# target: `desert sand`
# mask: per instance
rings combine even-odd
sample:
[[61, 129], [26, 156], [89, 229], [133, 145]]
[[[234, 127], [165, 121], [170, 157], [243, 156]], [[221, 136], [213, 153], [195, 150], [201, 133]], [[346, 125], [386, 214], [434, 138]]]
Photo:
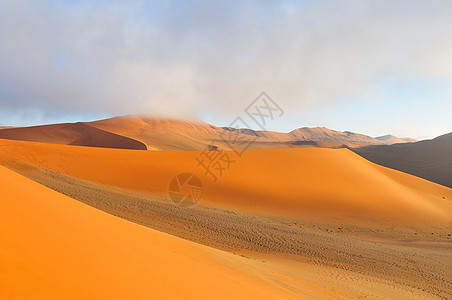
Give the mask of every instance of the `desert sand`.
[[137, 225], [99, 211], [51, 190], [0, 166], [1, 187], [0, 208], [1, 225], [0, 230], [0, 298], [5, 299], [71, 298], [144, 299], [154, 298], [241, 299], [263, 299], [294, 298], [294, 294], [284, 288], [253, 274], [253, 262], [238, 256], [202, 246]]
[[202, 180], [204, 187], [202, 201], [206, 204], [260, 214], [337, 223], [358, 223], [375, 226], [427, 225], [447, 229], [452, 223], [452, 190], [419, 178], [373, 164], [347, 149], [323, 149], [313, 148], [291, 149], [251, 150], [244, 152], [242, 157], [237, 157], [233, 151], [225, 152], [233, 162], [222, 174], [215, 172], [216, 179], [199, 166], [196, 159], [205, 157], [201, 152], [121, 150], [81, 147], [12, 141], [0, 141], [1, 151], [0, 162], [7, 164], [30, 164], [87, 181], [156, 197], [166, 197], [170, 180], [179, 173], [189, 172], [195, 174]]
[[[6, 245], [2, 260], [5, 269], [2, 283], [8, 296], [28, 290], [28, 295], [61, 296], [75, 288], [88, 297], [103, 295], [120, 298], [131, 295], [130, 285], [139, 297], [146, 298], [150, 292], [155, 297], [208, 296], [220, 294], [230, 298], [261, 297], [260, 292], [269, 298], [333, 299], [338, 298], [413, 298], [438, 299], [452, 297], [451, 210], [452, 190], [416, 177], [376, 165], [345, 149], [321, 149], [317, 148], [256, 150], [245, 151], [215, 183], [195, 164], [200, 151], [143, 151], [84, 147], [5, 140], [0, 140], [0, 164], [5, 166], [55, 190], [50, 190], [5, 168], [1, 169], [3, 192], [2, 201], [8, 208], [3, 210], [2, 245]], [[168, 183], [173, 176], [182, 172], [192, 172], [202, 178], [204, 193], [200, 203], [192, 207], [176, 206], [167, 200]], [[132, 224], [79, 203], [75, 199], [136, 224]], [[186, 241], [157, 232], [149, 228], [190, 240]], [[32, 236], [29, 241], [20, 236]]]

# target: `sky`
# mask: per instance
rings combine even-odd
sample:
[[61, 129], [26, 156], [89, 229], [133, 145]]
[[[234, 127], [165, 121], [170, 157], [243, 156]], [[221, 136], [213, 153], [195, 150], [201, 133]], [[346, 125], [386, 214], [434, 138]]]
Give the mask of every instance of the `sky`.
[[60, 122], [88, 121], [120, 115], [137, 114], [160, 117], [198, 119], [220, 126], [227, 126], [237, 117], [243, 115], [247, 106], [264, 90], [285, 113], [279, 118], [271, 121], [266, 129], [286, 132], [299, 127], [323, 126], [338, 130], [346, 130], [377, 136], [390, 133], [397, 136], [427, 139], [452, 131], [452, 1], [365, 1], [262, 0], [258, 1], [134, 1], [56, 1], [0, 0], [0, 125], [24, 126]]

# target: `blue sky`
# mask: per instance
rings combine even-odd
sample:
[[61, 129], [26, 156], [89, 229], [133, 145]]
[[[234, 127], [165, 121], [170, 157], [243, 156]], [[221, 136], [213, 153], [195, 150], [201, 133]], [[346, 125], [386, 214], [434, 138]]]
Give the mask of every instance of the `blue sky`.
[[71, 1], [0, 1], [0, 125], [23, 126], [59, 122], [87, 121], [117, 115], [134, 114], [178, 118], [199, 118], [216, 125], [228, 125], [262, 91], [266, 92], [286, 111], [283, 117], [269, 124], [269, 130], [289, 131], [302, 126], [323, 126], [339, 130], [349, 130], [375, 136], [389, 134], [420, 139], [431, 138], [452, 131], [452, 119], [448, 116], [452, 108], [452, 3], [448, 1], [245, 1]]
[[[305, 110], [291, 111], [285, 111], [284, 115], [279, 120], [269, 121], [268, 129], [287, 132], [299, 127], [327, 127], [335, 130], [360, 132], [374, 137], [389, 134], [394, 134], [400, 137], [412, 137], [418, 139], [429, 139], [452, 131], [451, 105], [452, 101], [452, 89], [448, 86], [420, 79], [401, 82], [391, 78], [382, 88], [382, 94], [378, 97], [363, 100], [359, 99], [351, 99], [318, 105]], [[231, 122], [231, 118], [220, 119], [216, 116], [206, 113], [199, 116], [207, 122], [226, 126]], [[247, 116], [243, 112], [237, 116]], [[252, 128], [252, 122], [249, 123]]]

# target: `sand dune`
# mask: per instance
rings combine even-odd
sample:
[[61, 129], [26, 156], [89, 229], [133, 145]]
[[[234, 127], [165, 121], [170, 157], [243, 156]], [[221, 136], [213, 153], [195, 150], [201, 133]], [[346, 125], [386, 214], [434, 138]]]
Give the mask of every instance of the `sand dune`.
[[217, 143], [221, 143], [221, 139], [223, 132], [221, 128], [201, 122], [192, 122], [179, 120], [157, 119], [133, 116], [126, 116], [102, 120], [89, 123], [91, 126], [135, 139], [147, 145], [149, 149], [160, 150], [203, 150], [209, 145]]
[[[103, 213], [50, 190], [0, 166], [1, 189], [0, 200], [0, 298], [13, 299], [91, 299], [95, 298], [126, 299], [299, 299], [376, 298], [385, 299], [442, 298], [450, 296], [448, 272], [449, 272], [447, 250], [440, 242], [437, 249], [430, 245], [418, 246], [368, 241], [329, 232], [301, 229], [292, 233], [302, 245], [299, 249], [304, 256], [296, 258], [286, 258], [269, 254], [263, 256], [251, 253], [251, 257], [226, 253], [160, 233]], [[245, 226], [249, 232], [245, 238], [249, 242], [264, 227], [277, 232], [280, 226], [263, 218], [260, 228]], [[212, 231], [203, 237], [216, 238]], [[248, 226], [255, 218], [243, 220]], [[234, 216], [231, 212], [226, 211], [228, 216]], [[225, 228], [232, 229], [230, 222]], [[181, 209], [187, 213], [191, 210]]]
[[448, 187], [452, 187], [452, 133], [448, 133], [431, 140], [427, 140], [414, 143], [401, 144], [397, 144], [389, 146], [370, 146], [352, 150], [365, 158], [378, 164], [408, 173], [443, 185]]
[[5, 299], [37, 299], [41, 298], [88, 299], [96, 298], [111, 299], [147, 299], [151, 298], [180, 299], [262, 299], [295, 298], [294, 294], [263, 278], [253, 275], [252, 269], [255, 263], [234, 255], [219, 251], [148, 229], [102, 212], [57, 193], [0, 166], [0, 208], [0, 268], [0, 298]]
[[[311, 298], [315, 299], [356, 298], [408, 299], [419, 298], [450, 298], [450, 234], [452, 210], [452, 190], [419, 178], [373, 164], [346, 149], [337, 150], [312, 148], [246, 151], [214, 184], [195, 163], [201, 152], [167, 151], [140, 151], [84, 147], [6, 140], [0, 140], [0, 163], [81, 201], [137, 223], [215, 248], [239, 253], [235, 255], [163, 234], [106, 214], [46, 188], [0, 166], [0, 219], [0, 298], [67, 298], [75, 290], [74, 298], [210, 298], [246, 299]], [[200, 204], [189, 208], [177, 206], [166, 201], [168, 184], [172, 176], [182, 172], [195, 172], [204, 182], [204, 194]], [[234, 152], [209, 152], [230, 154]]]
[[145, 144], [149, 150], [164, 150], [201, 151], [207, 149], [223, 149], [227, 150], [244, 149], [304, 148], [309, 147], [332, 148], [356, 147], [403, 142], [404, 140], [393, 137], [381, 140], [357, 133], [336, 131], [323, 127], [309, 128], [305, 127], [297, 129], [287, 133], [246, 129], [237, 129], [229, 127], [219, 127], [199, 121], [188, 121], [172, 119], [163, 119], [135, 116], [121, 116], [92, 122], [48, 125], [20, 128], [10, 128], [0, 133], [0, 138], [18, 140], [100, 147], [130, 149], [144, 149]]
[[122, 136], [93, 127], [83, 123], [69, 123], [65, 124], [59, 124], [39, 126], [15, 128], [7, 128], [0, 131], [0, 138], [6, 139], [30, 141], [72, 145], [111, 148], [134, 149], [145, 150], [146, 146], [142, 143], [127, 137]]
[[[373, 164], [346, 149], [339, 150], [310, 148], [296, 149], [251, 150], [244, 153], [242, 158], [235, 157], [233, 152], [225, 152], [236, 160], [223, 174], [216, 183], [197, 164], [196, 157], [204, 157], [198, 152], [158, 152], [121, 150], [65, 146], [2, 140], [0, 144], [0, 162], [12, 165], [37, 165], [46, 169], [92, 182], [162, 198], [166, 198], [168, 185], [173, 176], [185, 172], [191, 172], [200, 177], [204, 185], [203, 203], [250, 212], [277, 216], [321, 220], [331, 223], [367, 223], [373, 226], [423, 226], [427, 225], [446, 228], [452, 224], [452, 190], [416, 177]], [[212, 154], [224, 152], [210, 152]]]
[[88, 123], [92, 126], [108, 131], [133, 138], [146, 144], [150, 149], [167, 150], [204, 150], [210, 145], [226, 150], [237, 149], [242, 149], [241, 141], [252, 141], [246, 144], [247, 149], [262, 149], [308, 147], [336, 148], [349, 147], [354, 147], [372, 144], [382, 144], [383, 142], [365, 135], [349, 132], [334, 131], [324, 127], [310, 128], [305, 127], [294, 130], [288, 133], [247, 129], [237, 129], [229, 127], [219, 127], [198, 121], [190, 121], [159, 119], [136, 116], [124, 116]]
[[224, 149], [228, 150], [249, 148], [250, 149], [284, 148], [299, 147], [316, 147], [316, 143], [307, 143], [303, 145], [298, 145], [287, 139], [275, 138], [279, 135], [287, 135], [282, 133], [272, 133], [268, 132], [264, 135], [259, 135], [256, 131], [250, 130], [245, 130], [233, 131], [229, 128], [222, 128], [199, 121], [189, 121], [169, 119], [159, 119], [135, 116], [123, 116], [88, 123], [94, 127], [138, 140], [147, 145], [148, 149], [154, 150], [173, 151], [201, 151], [207, 149]]

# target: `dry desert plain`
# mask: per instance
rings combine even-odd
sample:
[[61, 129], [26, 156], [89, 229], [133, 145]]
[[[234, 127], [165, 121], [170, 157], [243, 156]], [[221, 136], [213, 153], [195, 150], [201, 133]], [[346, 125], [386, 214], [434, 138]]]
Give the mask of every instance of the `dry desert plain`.
[[[69, 298], [148, 299], [152, 298], [227, 299], [452, 299], [452, 189], [408, 174], [374, 164], [347, 149], [305, 148], [248, 150], [215, 182], [195, 163], [200, 151], [154, 151], [101, 148], [2, 139], [0, 143], [0, 220], [0, 298]], [[173, 177], [182, 172], [193, 173], [203, 181], [203, 194], [200, 202], [190, 207], [178, 206], [168, 200], [168, 184]], [[118, 141], [127, 145], [141, 145], [121, 136], [116, 128], [118, 136], [101, 134], [107, 143]], [[88, 133], [95, 138], [98, 131]]]

